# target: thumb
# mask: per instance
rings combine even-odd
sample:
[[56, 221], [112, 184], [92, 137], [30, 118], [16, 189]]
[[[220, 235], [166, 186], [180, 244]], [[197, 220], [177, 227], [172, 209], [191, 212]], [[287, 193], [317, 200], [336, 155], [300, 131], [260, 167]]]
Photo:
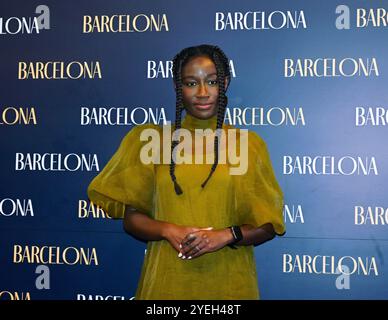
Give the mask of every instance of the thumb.
[[213, 228], [214, 227], [203, 228], [199, 228], [195, 227], [191, 229], [192, 231], [190, 232], [195, 232], [203, 230], [212, 230]]

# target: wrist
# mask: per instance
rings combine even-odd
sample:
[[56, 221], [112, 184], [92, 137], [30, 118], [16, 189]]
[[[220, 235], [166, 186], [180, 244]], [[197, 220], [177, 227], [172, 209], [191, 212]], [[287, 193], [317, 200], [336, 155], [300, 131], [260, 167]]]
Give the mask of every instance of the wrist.
[[228, 245], [234, 242], [234, 239], [233, 234], [229, 226], [228, 228], [224, 229], [225, 239], [225, 245]]
[[232, 235], [232, 241], [227, 245], [230, 247], [234, 249], [238, 249], [235, 246], [235, 244], [239, 243], [243, 238], [242, 230], [241, 230], [240, 226], [231, 226], [227, 229], [229, 229]]
[[168, 240], [170, 238], [171, 230], [174, 224], [166, 222], [162, 222], [162, 224], [160, 234], [162, 239], [164, 240]]

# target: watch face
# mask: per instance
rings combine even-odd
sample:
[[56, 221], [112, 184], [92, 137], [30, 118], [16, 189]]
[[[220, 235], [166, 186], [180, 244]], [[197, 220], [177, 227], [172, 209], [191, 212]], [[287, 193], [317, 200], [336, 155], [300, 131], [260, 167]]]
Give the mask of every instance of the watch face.
[[243, 236], [242, 235], [241, 228], [238, 226], [234, 226], [232, 230], [236, 240], [238, 241], [242, 240]]

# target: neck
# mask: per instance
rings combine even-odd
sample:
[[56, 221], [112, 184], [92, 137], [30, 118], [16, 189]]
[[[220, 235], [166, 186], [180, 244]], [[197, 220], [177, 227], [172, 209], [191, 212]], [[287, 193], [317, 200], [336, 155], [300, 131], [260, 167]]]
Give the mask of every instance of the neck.
[[217, 125], [217, 114], [216, 114], [210, 118], [206, 119], [200, 119], [193, 116], [188, 113], [187, 112], [182, 122], [182, 128], [191, 129], [204, 129], [209, 128], [215, 130]]

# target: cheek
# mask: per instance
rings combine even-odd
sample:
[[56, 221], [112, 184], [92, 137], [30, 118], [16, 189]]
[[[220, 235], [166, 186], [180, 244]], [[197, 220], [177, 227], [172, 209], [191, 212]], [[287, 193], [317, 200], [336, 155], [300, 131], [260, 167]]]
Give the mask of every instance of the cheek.
[[182, 88], [182, 96], [183, 100], [188, 101], [190, 100], [193, 94], [192, 90], [187, 90], [189, 89]]
[[208, 91], [209, 91], [210, 94], [214, 96], [218, 96], [219, 90], [219, 88], [217, 87], [210, 87]]

